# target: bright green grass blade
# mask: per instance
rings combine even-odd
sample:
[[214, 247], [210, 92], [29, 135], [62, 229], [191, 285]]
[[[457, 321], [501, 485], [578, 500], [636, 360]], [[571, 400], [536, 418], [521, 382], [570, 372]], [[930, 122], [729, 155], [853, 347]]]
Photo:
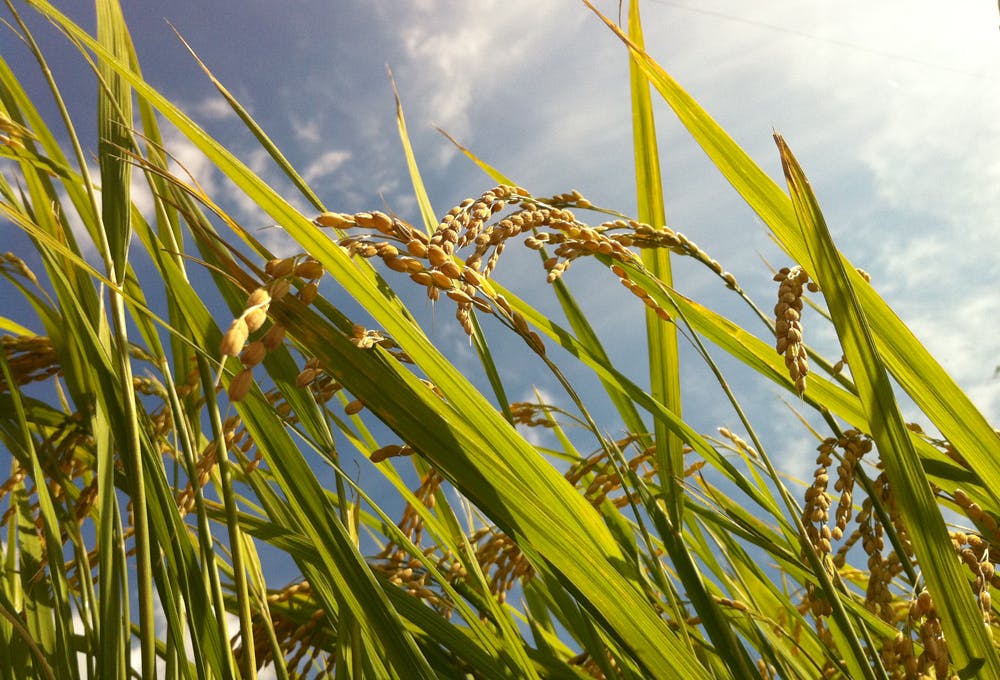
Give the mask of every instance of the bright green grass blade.
[[414, 195], [417, 201], [426, 232], [431, 235], [437, 225], [438, 221], [423, 183], [407, 130], [401, 100], [391, 70], [387, 68], [395, 100], [397, 124], [400, 138], [414, 191]]
[[[556, 279], [552, 284], [560, 305], [580, 343], [588, 349], [590, 353], [604, 363], [610, 364], [610, 360], [590, 322], [563, 281]], [[646, 426], [641, 419], [634, 403], [613, 386], [605, 383], [601, 379], [607, 394], [621, 417], [627, 431], [641, 435], [646, 435]], [[445, 131], [438, 129], [446, 138], [496, 182], [512, 186], [516, 183], [493, 166], [482, 160], [471, 151], [459, 143]], [[543, 250], [539, 253], [543, 259], [548, 256]]]
[[[638, 65], [635, 57], [630, 55], [629, 61], [638, 220], [658, 228], [666, 225], [666, 218], [656, 132], [648, 78]], [[651, 308], [645, 310], [651, 396], [675, 413], [681, 415], [680, 367], [676, 326], [663, 322]], [[654, 428], [656, 453], [661, 479], [661, 490], [665, 497], [671, 522], [677, 527], [681, 522], [684, 504], [676, 481], [684, 476], [683, 443], [659, 421]], [[672, 285], [670, 254], [668, 249], [646, 249], [641, 254], [643, 264], [652, 275], [667, 285]], [[628, 17], [628, 35], [641, 49], [643, 40], [638, 0], [631, 0]]]
[[[277, 479], [290, 497], [295, 526], [313, 526], [317, 523], [308, 517], [329, 517], [333, 508], [322, 502], [318, 484], [301, 455], [289, 456], [296, 449], [271, 411], [249, 399], [241, 404], [245, 423], [259, 449], [275, 472]], [[388, 657], [399, 659], [408, 639], [395, 629], [387, 613], [375, 606], [381, 597], [370, 593], [363, 606], [358, 599], [366, 592], [375, 593], [366, 568], [359, 571], [357, 556], [338, 521], [323, 521], [314, 529], [319, 533], [310, 537], [310, 541], [321, 548], [321, 563], [329, 565], [341, 564], [330, 573], [341, 574], [336, 588], [337, 596], [330, 592], [331, 602], [342, 595], [360, 618], [367, 618], [377, 622], [365, 628], [370, 631], [380, 629], [384, 632], [369, 639], [384, 639], [396, 651]], [[187, 317], [187, 327], [191, 329], [215, 329], [212, 335], [192, 335], [192, 344], [197, 347], [218, 346], [220, 335], [210, 314], [187, 284], [179, 279], [173, 282], [173, 291], [186, 296], [187, 304], [180, 305]], [[406, 668], [416, 677], [426, 665], [417, 656], [396, 662], [398, 668]], [[319, 590], [325, 577], [314, 576], [309, 580]], [[167, 258], [163, 263], [167, 273], [174, 263]], [[294, 375], [286, 379], [294, 384]], [[330, 611], [338, 609], [334, 604]]]
[[[593, 509], [551, 468], [539, 465], [536, 452], [496, 412], [455, 368], [450, 366], [409, 319], [399, 301], [380, 290], [370, 269], [355, 264], [298, 212], [126, 66], [116, 60], [49, 4], [40, 2], [35, 5], [109, 63], [203, 151], [225, 173], [307, 249], [381, 323], [444, 393], [467, 405], [469, 412], [434, 418], [447, 432], [457, 426], [469, 427], [467, 445], [456, 449], [453, 441], [438, 449], [442, 469], [478, 470], [465, 484], [466, 488], [478, 486], [481, 503], [493, 513], [507, 518], [506, 528], [549, 561], [577, 588], [653, 674], [679, 665], [697, 670], [697, 663], [646, 605], [630, 577], [615, 570], [617, 547]], [[557, 512], [565, 531], [552, 535], [553, 512]], [[384, 412], [390, 420], [398, 415], [398, 410]], [[373, 385], [376, 396], [384, 391], [384, 386]], [[472, 422], [455, 424], [456, 417], [468, 419]], [[499, 494], [492, 501], [484, 491]]]
[[[61, 531], [54, 502], [47, 483], [40, 449], [36, 447], [18, 390], [10, 391], [15, 420], [20, 424], [19, 442], [12, 442], [20, 451], [25, 471], [34, 483], [38, 506], [38, 520], [42, 525], [36, 530], [41, 534], [37, 554], [21, 554], [21, 577], [24, 584], [24, 606], [30, 626], [32, 617], [29, 612], [35, 608], [33, 639], [47, 642], [47, 663], [58, 676], [70, 679], [80, 677], [72, 643], [72, 615], [70, 609], [69, 586], [62, 557]], [[7, 385], [15, 384], [6, 355], [0, 352], [0, 373]], [[36, 531], [32, 521], [23, 522], [19, 528], [22, 534]], [[46, 555], [59, 557], [41, 561], [41, 543], [45, 545]], [[44, 569], [48, 578], [36, 579], [36, 569]]]
[[491, 165], [482, 160], [467, 148], [462, 145], [449, 134], [441, 128], [435, 128], [467, 157], [496, 182], [510, 186], [516, 186], [515, 182]]
[[[848, 273], [872, 331], [873, 337], [884, 364], [901, 386], [941, 432], [957, 449], [982, 481], [983, 487], [992, 499], [994, 510], [1000, 510], [1000, 468], [995, 462], [1000, 459], [1000, 441], [988, 421], [893, 312], [871, 286], [864, 285], [852, 266], [847, 266]], [[584, 0], [629, 49], [651, 82], [715, 165], [748, 204], [770, 228], [781, 246], [798, 262], [809, 262], [809, 256], [798, 230], [793, 209], [788, 197], [778, 186], [687, 93], [644, 51], [636, 45], [613, 23]]]
[[855, 382], [896, 501], [896, 506], [904, 520], [924, 577], [942, 621], [951, 659], [962, 678], [986, 672], [989, 677], [1000, 677], [1000, 659], [994, 649], [980, 611], [970, 593], [966, 576], [960, 568], [947, 528], [896, 403], [890, 379], [875, 343], [860, 301], [840, 255], [833, 242], [808, 181], [783, 139], [775, 135], [792, 201], [811, 263], [810, 271], [820, 285]]
[[[126, 80], [106, 62], [99, 60], [98, 71], [102, 86], [98, 98], [98, 159], [101, 175], [101, 227], [98, 231], [102, 238], [99, 244], [109, 275], [120, 287], [125, 281], [129, 246], [131, 239], [131, 187], [132, 167], [120, 150], [131, 148], [130, 130], [132, 125], [132, 92]], [[110, 292], [114, 350], [117, 360], [117, 374], [123, 411], [121, 418], [125, 427], [113, 431], [121, 462], [130, 483], [129, 495], [132, 504], [138, 590], [140, 657], [140, 670], [143, 678], [155, 675], [155, 616], [153, 596], [152, 553], [145, 494], [145, 473], [140, 455], [140, 434], [138, 430], [138, 412], [131, 371], [124, 304], [121, 293], [113, 288]], [[97, 3], [97, 37], [101, 45], [119, 61], [134, 64], [134, 55], [120, 6], [116, 0], [104, 0]]]
[[[785, 370], [782, 357], [775, 352], [772, 344], [766, 343], [727, 318], [674, 291], [665, 289], [642, 269], [626, 263], [621, 265], [628, 273], [631, 279], [641, 284], [662, 308], [680, 313], [695, 330], [764, 377], [794, 393], [794, 387]], [[810, 375], [809, 388], [804, 396], [805, 402], [828, 410], [865, 432], [870, 431], [867, 416], [857, 396], [838, 385], [817, 375]], [[911, 438], [924, 460], [930, 464], [929, 470], [939, 484], [952, 485], [960, 481], [968, 485], [979, 484], [975, 477], [946, 457], [941, 451], [922, 440], [914, 434]], [[541, 321], [532, 319], [535, 324]]]
[[384, 648], [369, 659], [386, 673], [393, 667], [395, 677], [433, 678], [433, 673], [411, 638], [401, 629], [398, 617], [388, 605], [385, 594], [379, 587], [338, 518], [336, 511], [326, 500], [318, 481], [301, 454], [295, 454], [295, 446], [266, 400], [257, 392], [251, 392], [250, 396], [238, 405], [243, 421], [291, 504], [298, 527], [319, 550], [320, 563], [311, 566], [324, 569], [321, 575], [317, 570], [306, 574], [315, 591], [321, 594], [327, 582], [332, 589], [324, 599], [342, 601], [362, 627], [365, 641]]
[[[59, 198], [49, 179], [30, 163], [22, 163], [23, 175], [32, 204], [47, 207], [23, 218], [41, 233], [39, 243], [55, 242], [63, 250], [39, 248], [63, 311], [45, 309], [38, 303], [36, 307], [57, 352], [69, 392], [75, 402], [91, 405], [90, 394], [101, 392], [95, 386], [95, 369], [87, 364], [105, 358], [102, 348], [90, 355], [85, 347], [93, 337], [83, 338], [66, 329], [89, 331], [99, 313], [99, 304], [92, 286], [82, 271], [73, 265], [73, 259], [79, 259], [72, 233], [64, 231], [48, 205], [59, 206]], [[124, 550], [119, 550], [120, 524], [115, 528], [118, 515], [113, 482], [113, 463], [109, 463], [111, 447], [109, 443], [107, 423], [100, 415], [104, 404], [98, 404], [96, 415], [89, 420], [98, 453], [98, 469], [112, 474], [101, 480], [95, 514], [98, 527], [99, 560], [98, 571], [102, 596], [99, 606], [104, 610], [88, 612], [92, 617], [91, 625], [101, 642], [100, 668], [105, 677], [124, 677], [124, 660], [126, 653], [128, 629], [113, 623], [127, 615], [128, 607], [120, 595], [124, 590]], [[6, 87], [2, 89], [4, 101], [29, 119], [36, 138], [50, 157], [58, 163], [63, 157], [58, 144], [5, 64], [2, 71]], [[105, 244], [104, 255], [109, 258], [106, 235], [96, 219], [96, 201], [89, 185], [69, 180], [73, 173], [62, 173], [63, 184], [85, 226], [95, 239]], [[83, 166], [82, 153], [65, 110], [61, 108], [71, 141]], [[44, 73], [48, 73], [42, 57], [25, 26], [20, 24]], [[14, 222], [20, 222], [20, 208], [4, 205], [5, 213], [15, 209]], [[57, 103], [62, 102], [54, 82], [47, 79]]]
[[[438, 221], [425, 187], [412, 147], [408, 133], [400, 97], [390, 69], [389, 74], [395, 100], [397, 123], [401, 144], [405, 155], [413, 189], [426, 231], [430, 235], [437, 227]], [[473, 311], [470, 317], [473, 331], [471, 338], [487, 378], [493, 390], [501, 409], [509, 421], [509, 403], [504, 386], [488, 343], [479, 323], [477, 314]]]
[[[98, 68], [102, 84], [98, 99], [98, 161], [101, 179], [102, 232], [107, 241], [105, 256], [114, 280], [120, 284], [124, 281], [126, 261], [131, 233], [131, 167], [120, 150], [131, 148], [130, 130], [132, 125], [132, 101], [131, 88], [107, 63], [99, 63]], [[131, 60], [130, 42], [120, 8], [115, 0], [101, 0], [97, 5], [97, 37], [103, 46], [120, 60], [127, 63]]]
[[[0, 676], [6, 680], [16, 680], [27, 676], [29, 667], [40, 677], [50, 680], [56, 680], [56, 675], [47, 661], [44, 651], [38, 644], [35, 638], [21, 620], [20, 609], [0, 587], [0, 625], [5, 625], [5, 639], [0, 641], [4, 648], [0, 655], [0, 659], [5, 663], [0, 668]], [[30, 654], [25, 654], [22, 645], [26, 645]], [[13, 554], [13, 544], [9, 544], [11, 554]], [[34, 661], [35, 666], [29, 666], [29, 661]]]
[[36, 335], [34, 332], [13, 320], [6, 317], [0, 317], [0, 330], [15, 336], [23, 336], [30, 337]]
[[216, 88], [247, 128], [254, 136], [283, 172], [310, 203], [319, 211], [326, 210], [321, 200], [295, 169], [290, 162], [257, 122], [252, 117], [236, 98], [216, 77], [182, 36], [174, 29], [175, 33]]
[[[507, 469], [513, 449], [483, 439], [484, 434], [497, 431], [491, 420], [498, 417], [495, 411], [466, 412], [460, 417], [446, 404], [435, 397], [405, 368], [395, 368], [380, 361], [376, 353], [360, 351], [346, 338], [318, 332], [321, 326], [306, 310], [290, 311], [280, 319], [314, 353], [342, 384], [349, 385], [352, 392], [363, 400], [368, 408], [379, 415], [419, 451], [430, 457], [449, 475], [464, 494], [489, 513], [496, 522], [522, 545], [540, 546], [547, 558], [561, 550], [573, 550], [574, 562], [571, 566], [554, 559], [558, 567], [569, 571], [567, 578], [586, 594], [601, 616], [607, 617], [617, 632], [627, 639], [637, 633], [618, 617], [621, 612], [608, 597], [624, 602], [632, 602], [628, 610], [634, 620], [645, 620], [644, 607], [634, 600], [635, 591], [623, 584], [617, 571], [609, 571], [600, 553], [591, 552], [590, 538], [575, 531], [574, 524], [592, 516], [590, 506], [578, 516], [567, 515], [568, 508], [579, 504], [582, 499], [571, 489], [564, 496], [560, 490], [569, 487], [561, 476], [551, 481], [552, 487], [532, 486], [536, 473], [527, 470], [519, 475]], [[546, 528], [557, 523], [573, 536], [553, 535]], [[658, 628], [642, 628], [643, 637], [660, 638]], [[588, 524], [592, 536], [601, 536], [606, 530], [598, 524]], [[508, 499], [498, 505], [489, 500], [495, 492]], [[637, 656], [648, 659], [649, 650], [639, 647], [634, 650]], [[386, 368], [391, 368], [396, 382], [387, 382]], [[669, 656], [681, 652], [662, 648], [657, 652]], [[561, 493], [557, 502], [549, 495], [556, 489]], [[596, 591], [592, 579], [600, 579], [602, 586]], [[670, 645], [671, 637], [664, 637], [659, 644]], [[475, 464], [482, 460], [489, 461], [484, 469]], [[503, 450], [506, 462], [495, 456]], [[576, 546], [570, 549], [567, 538]]]

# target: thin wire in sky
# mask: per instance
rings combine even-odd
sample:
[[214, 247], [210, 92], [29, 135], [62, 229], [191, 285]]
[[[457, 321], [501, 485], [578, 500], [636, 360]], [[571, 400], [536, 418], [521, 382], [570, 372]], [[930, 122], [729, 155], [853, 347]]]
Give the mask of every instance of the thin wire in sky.
[[888, 52], [867, 46], [847, 41], [816, 35], [803, 31], [714, 10], [693, 7], [667, 0], [647, 0], [650, 2], [697, 14], [718, 18], [733, 22], [745, 24], [798, 37], [803, 39], [825, 43], [838, 47], [866, 53], [883, 58], [906, 62], [924, 67], [958, 74], [973, 78], [989, 80], [994, 80], [993, 75], [973, 72], [938, 63], [928, 62], [911, 56]]

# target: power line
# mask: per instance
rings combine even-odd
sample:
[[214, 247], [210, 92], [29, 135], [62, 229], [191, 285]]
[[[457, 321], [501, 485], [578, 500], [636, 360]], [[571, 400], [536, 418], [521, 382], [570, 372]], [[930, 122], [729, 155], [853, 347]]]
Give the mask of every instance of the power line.
[[740, 23], [781, 33], [808, 40], [826, 43], [838, 47], [865, 53], [880, 57], [909, 63], [923, 67], [963, 75], [968, 77], [989, 80], [995, 80], [993, 76], [989, 74], [977, 73], [941, 64], [926, 61], [906, 55], [889, 52], [847, 41], [816, 35], [803, 31], [748, 18], [708, 9], [692, 7], [667, 0], [647, 0], [650, 2], [697, 14], [723, 19], [735, 23]]

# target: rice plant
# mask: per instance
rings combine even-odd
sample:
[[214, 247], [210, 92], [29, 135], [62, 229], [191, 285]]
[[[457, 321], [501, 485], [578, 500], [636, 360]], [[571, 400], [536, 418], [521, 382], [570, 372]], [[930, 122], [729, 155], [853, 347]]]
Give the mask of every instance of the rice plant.
[[[638, 214], [594, 204], [578, 191], [539, 196], [459, 146], [483, 172], [483, 191], [438, 216], [424, 188], [397, 97], [397, 117], [419, 213], [345, 212], [324, 203], [222, 83], [205, 73], [313, 209], [301, 211], [144, 79], [117, 2], [97, 1], [97, 32], [90, 35], [45, 0], [7, 5], [60, 114], [45, 120], [21, 83], [27, 75], [0, 59], [0, 209], [6, 226], [28, 236], [32, 251], [2, 254], [3, 294], [23, 297], [31, 316], [1, 318], [0, 433], [9, 467], [0, 486], [3, 564], [0, 582], [0, 678], [284, 678], [311, 677], [430, 678], [1000, 678], [994, 635], [1000, 440], [990, 424], [881, 298], [872, 282], [837, 250], [806, 176], [783, 137], [774, 135], [786, 186], [777, 185], [645, 51], [637, 0], [622, 27], [584, 3], [630, 56]], [[757, 303], [703, 245], [666, 226], [651, 99], [660, 96], [769, 230], [787, 258], [774, 272], [774, 298]], [[815, 472], [801, 483], [788, 477], [713, 357], [724, 353], [789, 394], [789, 424], [815, 437]], [[95, 171], [21, 11], [37, 12], [60, 28], [93, 67], [100, 138]], [[572, 266], [588, 266], [629, 305], [644, 307], [649, 375], [631, 378], [615, 366], [565, 273]], [[160, 125], [173, 126], [297, 244], [298, 254], [278, 257], [172, 159]], [[699, 433], [682, 414], [679, 347], [686, 345], [741, 425]], [[560, 324], [505, 288], [497, 265], [511, 249], [538, 252], [538, 295], [554, 295], [566, 318]], [[518, 360], [550, 375], [564, 391], [556, 398], [514, 402], [496, 346], [519, 347]], [[480, 375], [466, 376], [429, 338], [425, 297], [440, 323], [457, 323], [480, 360]], [[670, 264], [684, 258], [713, 272], [719, 298], [692, 300], [673, 287]], [[835, 356], [820, 355], [807, 340], [823, 324], [833, 328], [840, 343]], [[741, 324], [712, 309], [722, 296], [739, 298], [753, 322]], [[593, 414], [612, 408], [625, 428], [609, 434]], [[904, 422], [897, 401], [905, 395], [921, 414], [921, 422]], [[133, 199], [139, 185], [153, 195], [153, 210], [144, 214]], [[582, 389], [567, 368], [590, 373], [599, 389]]]

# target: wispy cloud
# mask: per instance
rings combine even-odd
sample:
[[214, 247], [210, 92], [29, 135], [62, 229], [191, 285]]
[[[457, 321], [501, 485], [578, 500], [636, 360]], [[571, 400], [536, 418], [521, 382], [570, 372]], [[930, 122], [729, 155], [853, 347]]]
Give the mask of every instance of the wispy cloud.
[[312, 183], [318, 179], [326, 177], [338, 171], [351, 157], [351, 152], [344, 150], [331, 150], [323, 153], [313, 160], [306, 168], [302, 174], [303, 178], [308, 183]]
[[235, 118], [235, 114], [229, 103], [221, 95], [217, 94], [205, 98], [201, 100], [193, 107], [190, 110], [193, 115], [199, 118], [214, 121], [223, 120], [231, 117]]

